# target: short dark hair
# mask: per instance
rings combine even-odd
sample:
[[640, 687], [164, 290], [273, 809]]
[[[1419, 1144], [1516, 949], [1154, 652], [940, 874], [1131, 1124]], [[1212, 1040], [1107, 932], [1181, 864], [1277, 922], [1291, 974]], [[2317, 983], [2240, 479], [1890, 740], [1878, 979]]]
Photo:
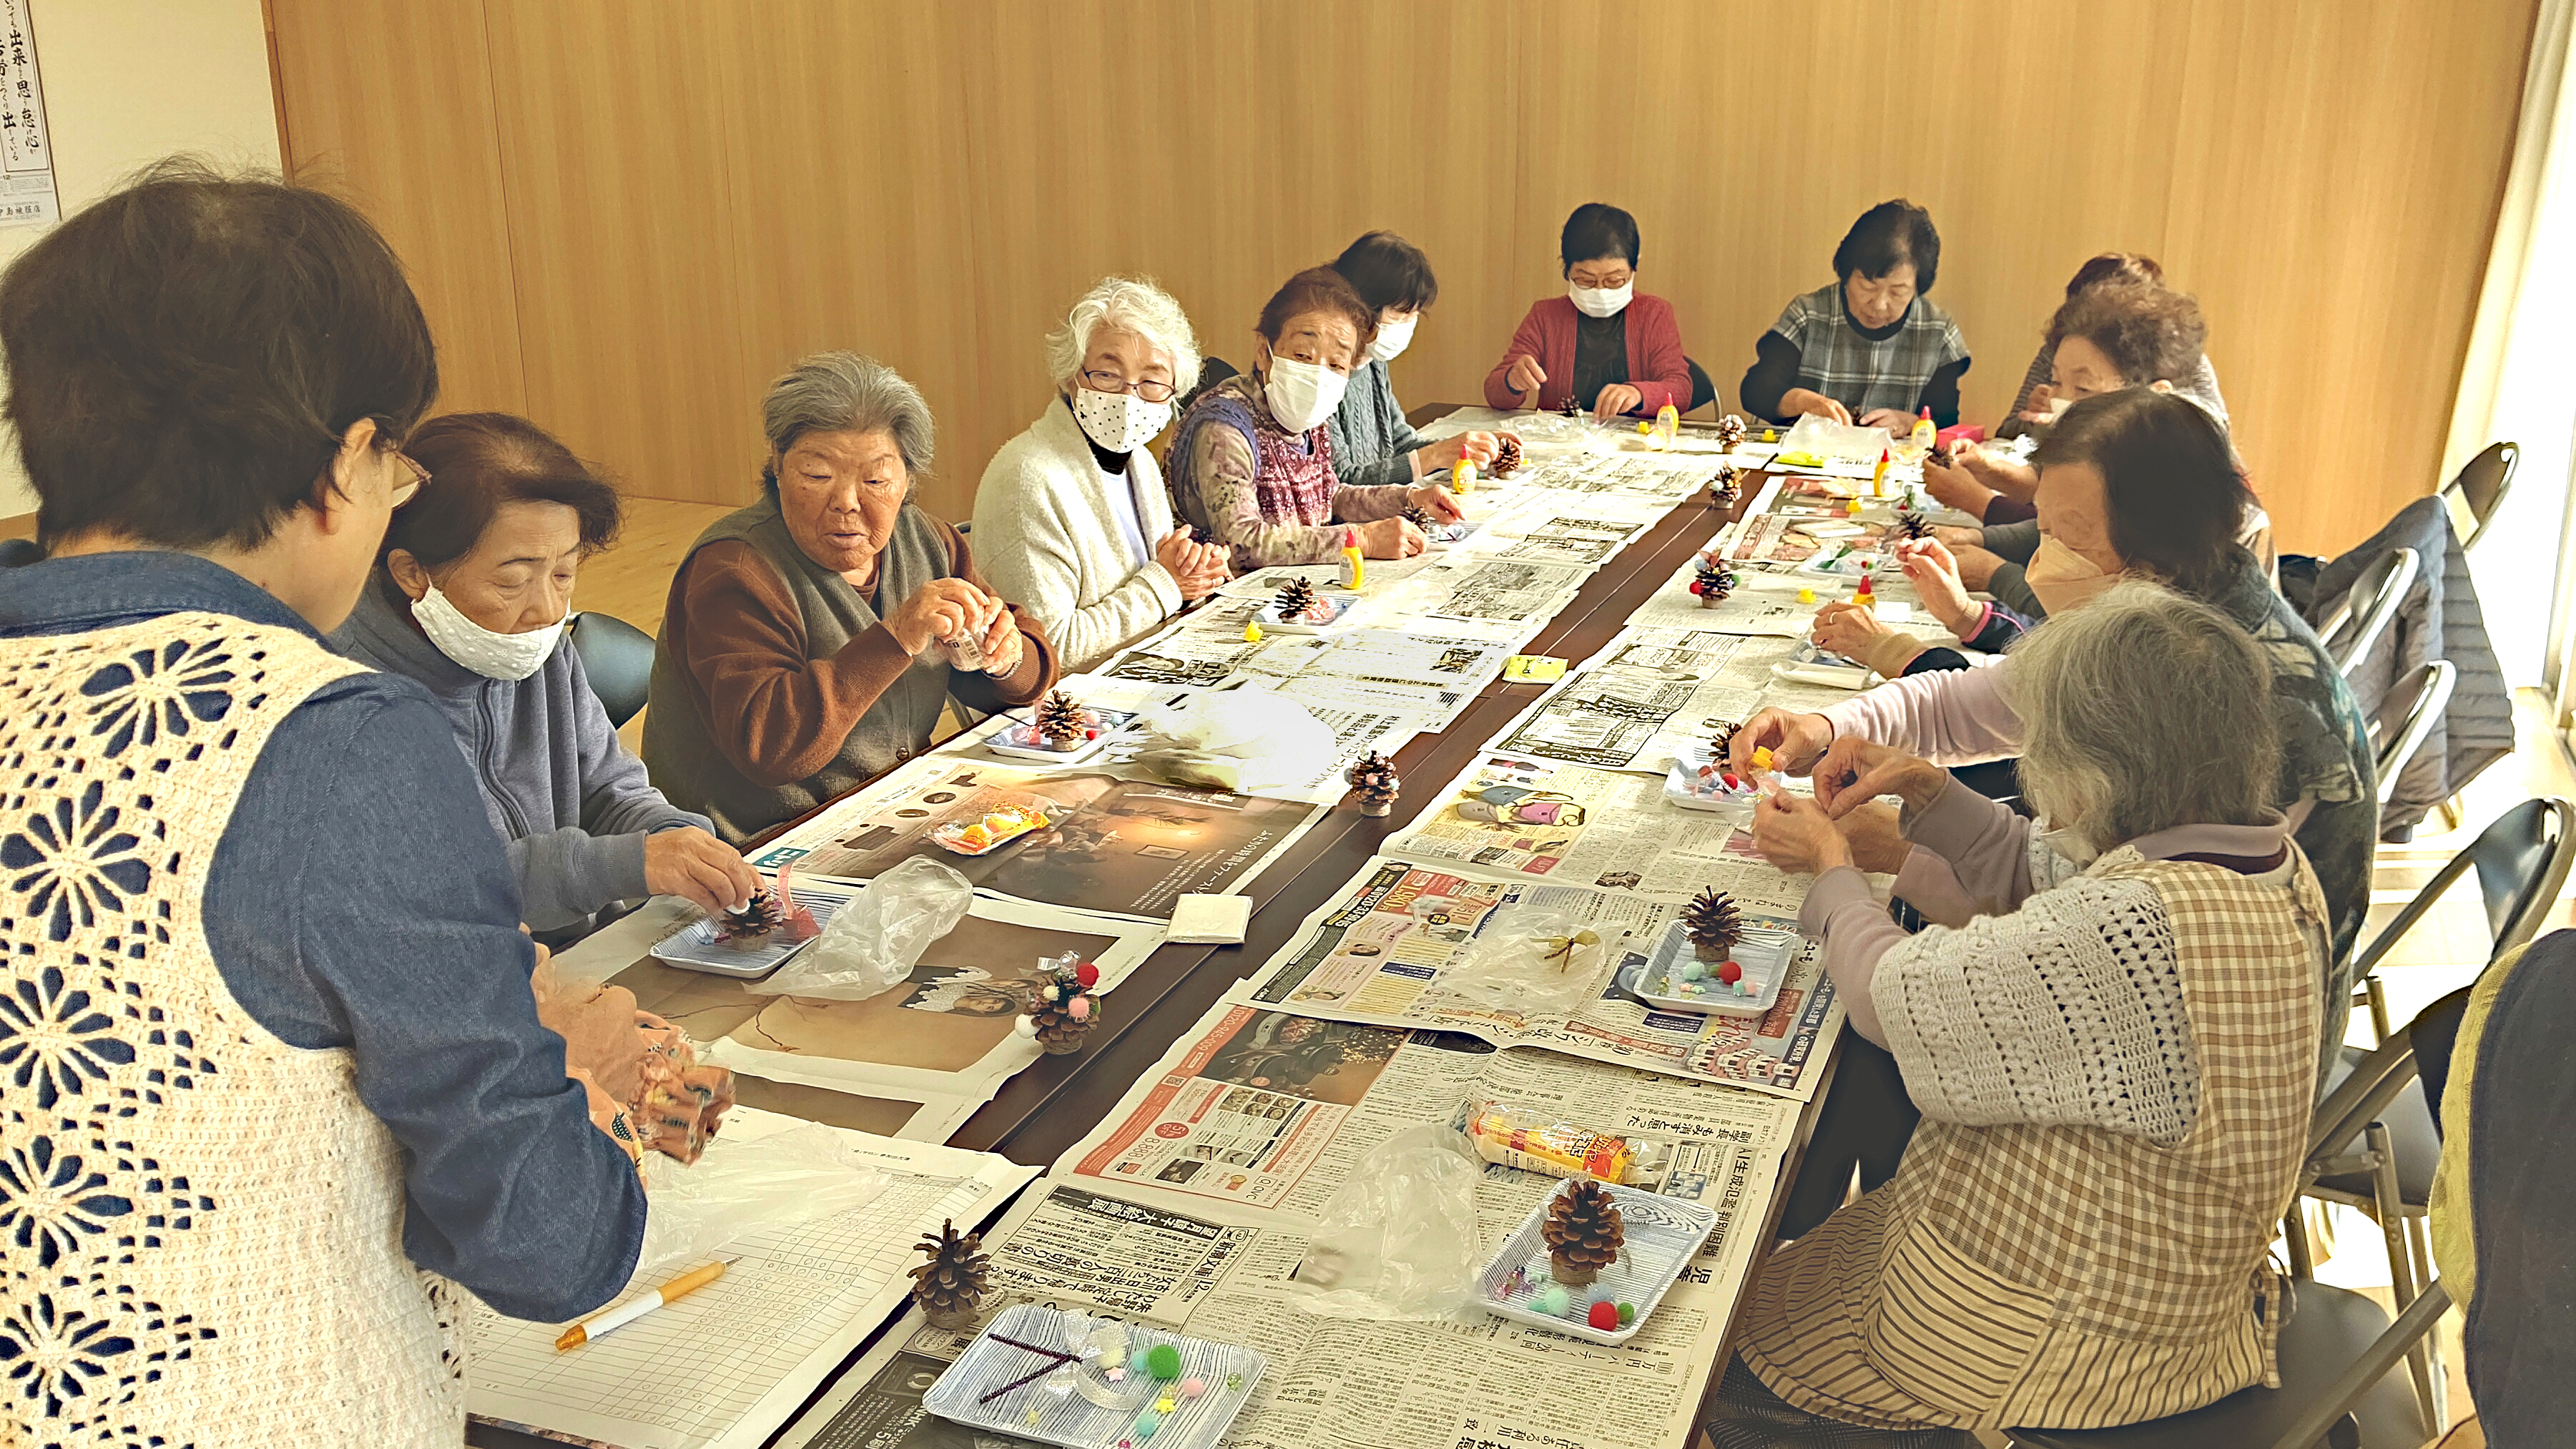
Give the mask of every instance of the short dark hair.
[[2162, 285], [2163, 269], [2155, 259], [2148, 255], [2119, 252], [2106, 252], [2094, 256], [2081, 265], [2070, 279], [2064, 291], [2069, 301], [2087, 288], [2113, 281]]
[[1606, 203], [1587, 202], [1574, 209], [1562, 228], [1560, 242], [1561, 268], [1567, 272], [1575, 262], [1595, 260], [1615, 254], [1622, 256], [1633, 270], [1640, 264], [1641, 234], [1631, 213]]
[[2252, 559], [2238, 539], [2256, 501], [2223, 430], [2205, 410], [2181, 396], [2144, 387], [2132, 387], [2078, 401], [2061, 416], [2031, 459], [2040, 468], [2072, 463], [2090, 464], [2104, 479], [2109, 541], [2125, 562], [2141, 567], [2179, 591], [2209, 600]]
[[340, 199], [268, 176], [224, 176], [195, 159], [171, 158], [59, 224], [0, 275], [0, 344], [11, 376], [5, 410], [40, 502], [39, 531], [48, 541], [97, 528], [163, 547], [259, 546], [294, 509], [316, 500], [347, 430], [372, 418], [383, 449], [397, 446], [435, 399], [438, 383], [434, 341], [393, 249], [360, 213]]
[[431, 473], [431, 481], [394, 515], [378, 554], [380, 561], [397, 548], [408, 552], [426, 568], [440, 568], [471, 551], [501, 506], [518, 501], [565, 504], [576, 512], [584, 552], [596, 552], [614, 540], [623, 516], [619, 492], [557, 440], [526, 418], [498, 412], [448, 414], [427, 422], [414, 433], [405, 450]]
[[2063, 304], [2054, 315], [2047, 334], [2052, 348], [2068, 336], [2081, 336], [2102, 352], [2128, 384], [2186, 380], [2198, 366], [2208, 333], [2196, 300], [2188, 294], [2153, 285], [2104, 285], [2090, 287]]
[[1863, 213], [1849, 229], [1834, 252], [1833, 263], [1837, 280], [1846, 281], [1856, 274], [1873, 281], [1884, 277], [1898, 266], [1910, 262], [1915, 268], [1915, 293], [1928, 294], [1936, 281], [1940, 251], [1940, 237], [1927, 210], [1901, 198], [1879, 203]]
[[1438, 296], [1438, 285], [1426, 253], [1392, 231], [1378, 230], [1363, 235], [1350, 244], [1332, 265], [1370, 306], [1382, 310], [1414, 311], [1430, 306]]
[[1256, 331], [1275, 346], [1290, 319], [1311, 312], [1321, 311], [1345, 316], [1356, 325], [1359, 345], [1364, 349], [1377, 333], [1378, 314], [1339, 272], [1331, 267], [1313, 267], [1295, 274], [1271, 297], [1260, 313]]

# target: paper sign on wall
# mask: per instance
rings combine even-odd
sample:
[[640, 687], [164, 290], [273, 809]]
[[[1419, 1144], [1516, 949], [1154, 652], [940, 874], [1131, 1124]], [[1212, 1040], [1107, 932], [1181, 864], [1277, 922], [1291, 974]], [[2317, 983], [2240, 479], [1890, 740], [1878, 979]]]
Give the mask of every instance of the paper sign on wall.
[[32, 0], [0, 0], [0, 227], [47, 225], [59, 220], [60, 213], [30, 10]]

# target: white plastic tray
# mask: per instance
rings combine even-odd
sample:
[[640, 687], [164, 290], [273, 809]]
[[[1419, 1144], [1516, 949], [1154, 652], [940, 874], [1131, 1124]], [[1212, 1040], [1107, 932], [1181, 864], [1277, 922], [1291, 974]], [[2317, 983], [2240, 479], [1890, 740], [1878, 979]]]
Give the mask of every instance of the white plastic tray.
[[1297, 634], [1322, 634], [1347, 625], [1350, 613], [1360, 600], [1358, 595], [1319, 589], [1318, 601], [1333, 606], [1333, 618], [1325, 621], [1304, 620], [1282, 621], [1276, 598], [1264, 602], [1254, 617], [1264, 631]]
[[[764, 976], [810, 944], [812, 939], [785, 944], [770, 938], [722, 943], [714, 939], [717, 922], [704, 916], [655, 944], [648, 953], [667, 964], [682, 969], [749, 979]], [[833, 914], [849, 900], [852, 893], [796, 886], [791, 889], [792, 900], [812, 910], [818, 925], [827, 925]]]
[[1643, 964], [1619, 974], [1619, 985], [1650, 1004], [1669, 1011], [1751, 1017], [1768, 1013], [1777, 1002], [1780, 989], [1794, 962], [1802, 939], [1793, 931], [1746, 925], [1734, 958], [1748, 980], [1757, 983], [1753, 996], [1736, 996], [1713, 988], [1698, 996], [1682, 992], [1670, 973], [1697, 959], [1682, 922], [1671, 922]]
[[1086, 708], [1086, 713], [1096, 718], [1097, 735], [1072, 751], [1058, 751], [1048, 747], [1032, 722], [1016, 719], [981, 742], [986, 749], [998, 755], [1057, 764], [1080, 764], [1096, 759], [1133, 728], [1138, 715], [1131, 711]]
[[[1621, 1212], [1625, 1236], [1621, 1254], [1592, 1284], [1565, 1288], [1570, 1303], [1561, 1315], [1545, 1315], [1528, 1306], [1537, 1293], [1553, 1285], [1542, 1229], [1552, 1205], [1575, 1185], [1570, 1179], [1541, 1201], [1508, 1237], [1478, 1275], [1477, 1296], [1481, 1307], [1498, 1316], [1602, 1344], [1621, 1345], [1635, 1337], [1717, 1222], [1715, 1211], [1705, 1206], [1622, 1185], [1605, 1185]], [[1594, 1329], [1586, 1320], [1591, 1304], [1603, 1299], [1634, 1304], [1634, 1319], [1613, 1330]]]
[[995, 1340], [997, 1336], [1080, 1355], [1092, 1330], [1110, 1321], [1025, 1302], [1004, 1308], [922, 1398], [927, 1411], [970, 1428], [1075, 1449], [1112, 1449], [1128, 1439], [1142, 1447], [1150, 1441], [1132, 1435], [1138, 1415], [1179, 1379], [1197, 1377], [1207, 1386], [1198, 1399], [1179, 1398], [1150, 1439], [1151, 1449], [1214, 1449], [1252, 1393], [1267, 1363], [1254, 1349], [1174, 1334], [1135, 1323], [1123, 1324], [1131, 1352], [1169, 1343], [1182, 1356], [1181, 1378], [1159, 1382], [1148, 1372], [1130, 1370], [1122, 1383], [1105, 1378], [1106, 1362], [1081, 1360], [981, 1403], [983, 1396], [1047, 1364], [1046, 1358]]
[[1705, 746], [1693, 746], [1677, 758], [1667, 772], [1664, 790], [1666, 800], [1677, 807], [1720, 815], [1740, 827], [1749, 823], [1762, 791], [1748, 781], [1741, 790], [1728, 791], [1722, 785], [1711, 791], [1698, 773], [1700, 768], [1712, 762], [1712, 753]]

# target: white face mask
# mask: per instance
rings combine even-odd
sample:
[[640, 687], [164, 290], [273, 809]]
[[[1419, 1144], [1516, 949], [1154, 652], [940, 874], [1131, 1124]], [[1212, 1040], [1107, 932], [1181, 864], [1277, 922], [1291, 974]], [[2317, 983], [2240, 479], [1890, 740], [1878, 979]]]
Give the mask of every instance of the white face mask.
[[1348, 386], [1346, 377], [1321, 364], [1300, 362], [1274, 355], [1269, 362], [1264, 394], [1275, 420], [1287, 431], [1302, 433], [1322, 424], [1338, 407]]
[[1595, 318], [1606, 318], [1621, 312], [1632, 300], [1634, 293], [1633, 277], [1630, 281], [1615, 289], [1586, 288], [1569, 284], [1568, 296], [1581, 312]]
[[1395, 322], [1382, 322], [1370, 347], [1371, 358], [1382, 363], [1393, 361], [1405, 351], [1412, 339], [1419, 320], [1419, 313], [1415, 312]]
[[1091, 441], [1105, 451], [1116, 454], [1128, 454], [1160, 433], [1171, 417], [1172, 402], [1149, 403], [1131, 393], [1110, 393], [1075, 384], [1071, 407], [1077, 422]]
[[537, 630], [514, 634], [494, 633], [466, 617], [433, 583], [424, 597], [414, 602], [411, 611], [429, 639], [453, 662], [487, 678], [518, 682], [536, 673], [554, 653], [570, 616]]

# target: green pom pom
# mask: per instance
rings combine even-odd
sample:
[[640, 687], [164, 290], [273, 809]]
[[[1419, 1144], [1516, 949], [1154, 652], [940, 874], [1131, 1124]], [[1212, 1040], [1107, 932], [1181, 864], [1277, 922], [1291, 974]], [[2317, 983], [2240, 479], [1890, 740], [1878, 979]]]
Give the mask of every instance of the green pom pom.
[[1157, 1380], [1175, 1380], [1181, 1372], [1182, 1360], [1178, 1350], [1167, 1343], [1152, 1348], [1147, 1356], [1147, 1367]]
[[1623, 1326], [1630, 1324], [1635, 1320], [1637, 1311], [1634, 1304], [1629, 1302], [1622, 1302], [1617, 1305], [1618, 1322]]

